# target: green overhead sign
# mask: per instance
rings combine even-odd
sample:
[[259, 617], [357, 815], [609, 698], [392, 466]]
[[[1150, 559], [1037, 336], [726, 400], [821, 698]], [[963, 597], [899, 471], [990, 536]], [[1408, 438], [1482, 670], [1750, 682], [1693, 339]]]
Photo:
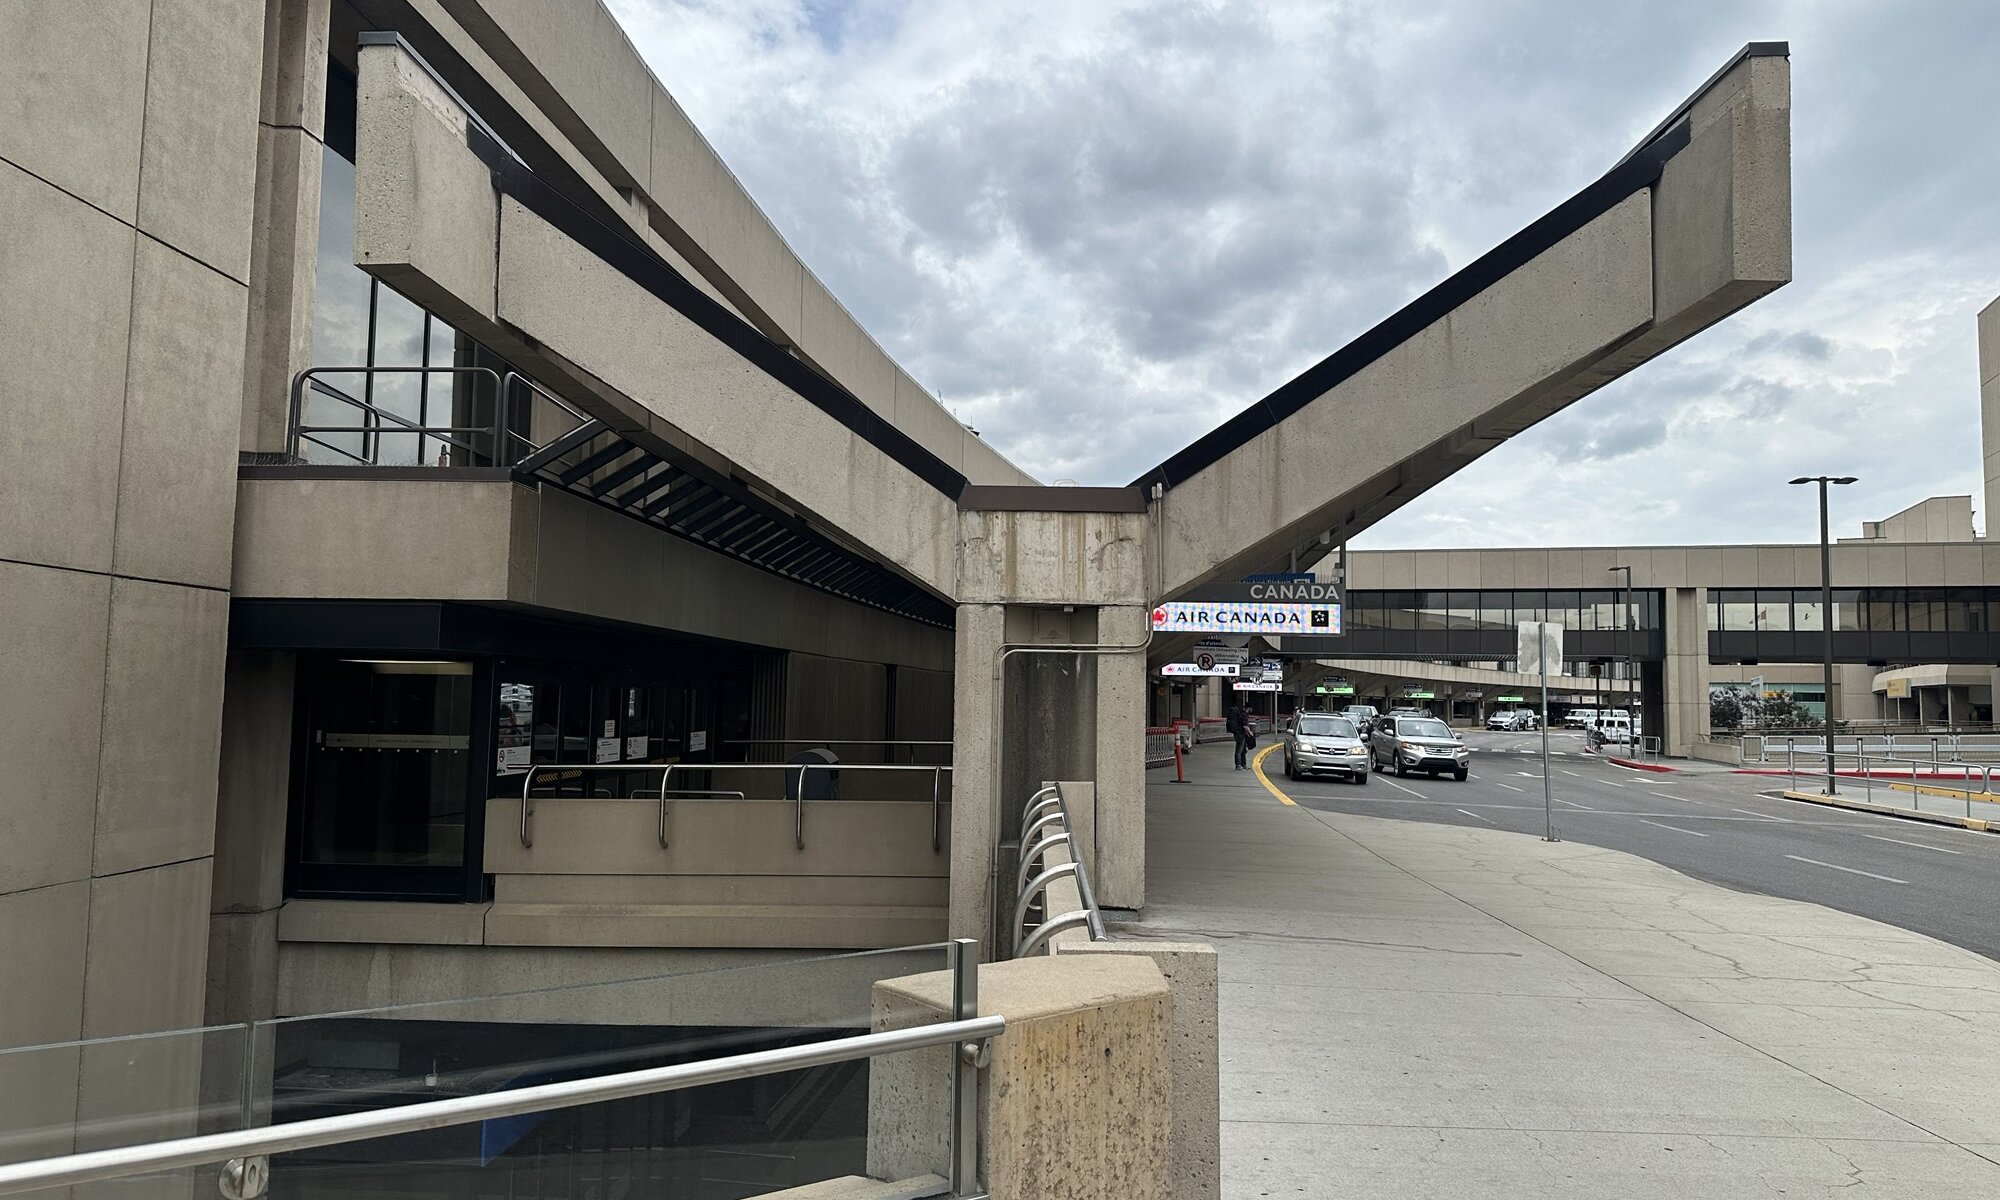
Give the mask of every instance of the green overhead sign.
[[1435, 699], [1435, 692], [1426, 690], [1410, 690], [1403, 693], [1404, 698], [1411, 699], [1419, 699], [1424, 700]]
[[1524, 697], [1520, 695], [1502, 695], [1497, 697], [1497, 702], [1514, 702], [1516, 703], [1524, 701]]
[[1351, 686], [1331, 686], [1322, 684], [1315, 687], [1316, 694], [1323, 695], [1355, 695], [1355, 689]]

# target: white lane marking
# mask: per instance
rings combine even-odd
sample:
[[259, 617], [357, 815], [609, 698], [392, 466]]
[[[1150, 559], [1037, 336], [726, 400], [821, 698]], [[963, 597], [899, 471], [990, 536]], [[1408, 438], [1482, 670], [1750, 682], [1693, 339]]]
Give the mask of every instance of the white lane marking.
[[1863, 834], [1862, 836], [1876, 840], [1932, 850], [1943, 853], [1955, 855], [1963, 854], [1963, 851], [1949, 849], [1932, 845], [1872, 834]]
[[1599, 811], [1593, 808], [1571, 801], [1560, 798], [1552, 798], [1555, 803], [1562, 804], [1583, 811]]
[[1584, 778], [1580, 773], [1561, 768], [1562, 773], [1578, 778]]
[[1693, 803], [1691, 798], [1648, 789], [1650, 794], [1663, 798], [1673, 799], [1679, 801]]
[[1683, 829], [1670, 825], [1663, 824], [1643, 818], [1636, 818], [1642, 823], [1659, 828], [1682, 833], [1692, 836], [1707, 837], [1712, 835], [1695, 831]]
[[1515, 772], [1517, 777], [1521, 777], [1535, 779], [1540, 779], [1544, 777], [1538, 774], [1522, 771]]
[[1815, 865], [1906, 886], [1908, 881], [1857, 869], [1824, 862], [1801, 856], [1786, 854], [1785, 858], [1804, 863]]
[[1488, 824], [1495, 824], [1490, 819], [1482, 817], [1478, 814], [1463, 808], [1458, 808], [1457, 811]]
[[1523, 792], [1524, 789], [1495, 780], [1495, 785], [1518, 792]]
[[1382, 782], [1392, 787], [1396, 788], [1420, 799], [1429, 799], [1417, 792], [1388, 778], [1383, 778]]
[[1732, 807], [1731, 811], [1780, 823], [1793, 823], [1791, 819]]

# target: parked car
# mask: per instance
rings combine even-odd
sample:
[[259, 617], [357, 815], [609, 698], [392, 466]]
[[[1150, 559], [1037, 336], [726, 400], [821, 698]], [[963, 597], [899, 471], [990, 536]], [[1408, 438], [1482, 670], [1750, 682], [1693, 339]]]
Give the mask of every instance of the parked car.
[[1515, 731], [1534, 730], [1540, 727], [1537, 713], [1529, 709], [1515, 709], [1513, 710], [1497, 710], [1488, 717], [1485, 727], [1490, 731]]
[[1302, 713], [1286, 736], [1283, 747], [1285, 777], [1295, 780], [1303, 776], [1324, 773], [1339, 775], [1361, 784], [1366, 784], [1370, 770], [1369, 753], [1354, 722], [1344, 716], [1327, 713]]
[[1586, 729], [1592, 726], [1598, 711], [1590, 708], [1572, 708], [1566, 714], [1564, 718], [1565, 727], [1575, 729]]
[[1365, 741], [1370, 737], [1373, 725], [1378, 716], [1378, 710], [1371, 705], [1359, 704], [1350, 704], [1340, 713], [1354, 723], [1361, 738]]
[[1383, 718], [1371, 743], [1370, 761], [1375, 770], [1391, 769], [1400, 777], [1419, 771], [1433, 777], [1449, 771], [1460, 782], [1468, 778], [1470, 750], [1440, 719], [1426, 716], [1392, 716]]

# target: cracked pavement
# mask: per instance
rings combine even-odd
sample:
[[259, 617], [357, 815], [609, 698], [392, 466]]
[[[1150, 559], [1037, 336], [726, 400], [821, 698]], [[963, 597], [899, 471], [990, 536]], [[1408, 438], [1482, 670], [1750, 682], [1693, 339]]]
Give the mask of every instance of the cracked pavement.
[[1628, 853], [1497, 829], [1391, 819], [1284, 805], [1221, 754], [1195, 754], [1188, 783], [1149, 786], [1149, 905], [1121, 935], [1211, 941], [1220, 956], [1224, 1196], [1687, 1197], [1866, 1195], [1936, 1198], [2000, 1196], [2000, 1040], [1989, 1034], [2000, 1005], [2000, 963], [1941, 941], [1832, 908], [1710, 884]]

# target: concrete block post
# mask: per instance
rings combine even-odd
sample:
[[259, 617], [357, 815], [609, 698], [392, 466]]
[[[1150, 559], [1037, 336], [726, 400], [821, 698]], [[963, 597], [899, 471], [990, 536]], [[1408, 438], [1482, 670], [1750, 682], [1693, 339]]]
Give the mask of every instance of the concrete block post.
[[[1165, 1200], [1170, 1194], [1168, 1145], [1172, 1106], [1170, 1032], [1174, 1005], [1167, 982], [1154, 963], [1138, 955], [1043, 956], [980, 968], [980, 1013], [1007, 1017], [1008, 1030], [992, 1044], [992, 1060], [981, 1081], [979, 1105], [981, 1179], [993, 1200]], [[874, 1060], [870, 1072], [868, 1172], [879, 1180], [943, 1174], [949, 1147], [949, 1046]], [[873, 1029], [886, 1031], [933, 1023], [949, 1012], [950, 973], [936, 972], [880, 982], [873, 991]]]
[[1174, 1200], [1215, 1200], [1220, 1196], [1219, 1011], [1218, 959], [1213, 946], [1203, 943], [1117, 941], [1093, 942], [1067, 932], [1054, 938], [1056, 955], [1122, 955], [1148, 958], [1160, 969], [1172, 993], [1173, 1007], [1169, 1032], [1172, 1099], [1168, 1146], [1168, 1195]]

